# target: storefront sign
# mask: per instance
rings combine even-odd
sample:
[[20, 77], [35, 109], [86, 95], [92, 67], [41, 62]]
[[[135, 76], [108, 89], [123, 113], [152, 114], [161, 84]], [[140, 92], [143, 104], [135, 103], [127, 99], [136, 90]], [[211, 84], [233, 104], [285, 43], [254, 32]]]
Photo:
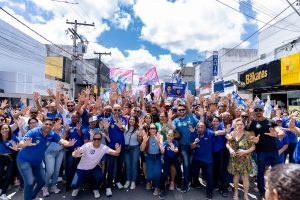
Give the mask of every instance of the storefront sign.
[[286, 57], [281, 58], [281, 85], [296, 85], [300, 84], [300, 52], [293, 54]]
[[214, 85], [214, 92], [224, 92], [224, 81], [218, 81], [220, 82], [215, 82]]
[[243, 89], [247, 89], [264, 88], [273, 86], [280, 85], [280, 79], [281, 81], [280, 74], [280, 60], [276, 60], [269, 63], [261, 65], [257, 67], [252, 68], [240, 74], [240, 81], [244, 83], [245, 83], [245, 87], [243, 87]]

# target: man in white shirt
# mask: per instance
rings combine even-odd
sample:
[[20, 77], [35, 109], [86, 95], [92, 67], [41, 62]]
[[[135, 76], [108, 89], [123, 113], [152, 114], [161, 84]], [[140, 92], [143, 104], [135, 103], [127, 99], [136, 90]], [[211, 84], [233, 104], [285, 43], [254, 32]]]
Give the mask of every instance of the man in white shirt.
[[99, 189], [103, 179], [103, 175], [102, 171], [100, 167], [100, 162], [103, 156], [108, 153], [109, 155], [118, 156], [121, 150], [121, 146], [117, 143], [115, 147], [116, 150], [112, 150], [112, 149], [105, 145], [101, 144], [102, 134], [96, 133], [93, 137], [93, 142], [89, 142], [85, 144], [76, 150], [71, 154], [75, 157], [82, 157], [77, 167], [77, 170], [74, 176], [72, 183], [73, 192], [72, 193], [72, 197], [77, 196], [79, 189], [79, 187], [83, 182], [88, 175], [94, 178], [93, 191], [95, 199], [100, 197]]

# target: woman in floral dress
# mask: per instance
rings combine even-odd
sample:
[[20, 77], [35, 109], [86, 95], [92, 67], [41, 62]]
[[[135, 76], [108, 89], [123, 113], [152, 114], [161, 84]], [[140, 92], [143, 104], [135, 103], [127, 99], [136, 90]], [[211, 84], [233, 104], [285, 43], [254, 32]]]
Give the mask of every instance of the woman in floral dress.
[[253, 171], [251, 154], [255, 149], [255, 145], [251, 141], [250, 137], [251, 137], [250, 133], [244, 130], [245, 126], [241, 118], [237, 118], [234, 123], [234, 131], [230, 133], [229, 139], [226, 146], [230, 153], [230, 159], [228, 167], [228, 172], [234, 176], [234, 194], [233, 199], [238, 200], [238, 190], [239, 178], [241, 175], [243, 180], [244, 194], [244, 200], [248, 200], [248, 196], [247, 196], [249, 188], [249, 176]]

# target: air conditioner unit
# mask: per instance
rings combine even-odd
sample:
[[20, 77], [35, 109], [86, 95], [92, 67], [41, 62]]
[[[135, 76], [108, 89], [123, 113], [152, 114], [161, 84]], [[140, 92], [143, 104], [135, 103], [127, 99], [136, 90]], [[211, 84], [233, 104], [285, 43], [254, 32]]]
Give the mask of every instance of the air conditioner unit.
[[85, 45], [85, 44], [81, 42], [77, 44], [78, 53], [77, 51], [78, 55], [82, 55], [86, 53], [87, 53], [87, 45]]

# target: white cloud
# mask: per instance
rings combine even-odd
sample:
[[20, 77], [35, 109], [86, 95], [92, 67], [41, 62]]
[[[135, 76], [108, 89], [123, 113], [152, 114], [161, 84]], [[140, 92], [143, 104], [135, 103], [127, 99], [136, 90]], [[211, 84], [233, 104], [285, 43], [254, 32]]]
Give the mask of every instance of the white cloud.
[[11, 2], [13, 1], [4, 0], [0, 0], [0, 2], [6, 3], [9, 7], [14, 8], [21, 9], [19, 10], [25, 11], [26, 7], [25, 3]]
[[[137, 2], [134, 6], [135, 15], [140, 18], [144, 24], [141, 34], [141, 38], [151, 42], [169, 50], [173, 53], [178, 54], [184, 54], [186, 50], [191, 49], [201, 51], [208, 49], [209, 50], [214, 50], [223, 47], [231, 47], [241, 41], [241, 34], [245, 32], [243, 25], [246, 21], [245, 17], [239, 13], [235, 12], [216, 1], [198, 0], [178, 0], [174, 2], [170, 2], [166, 0], [154, 0], [150, 1], [146, 0], [137, 0]], [[226, 3], [238, 9], [239, 5], [233, 1], [226, 1]]]
[[117, 12], [117, 14], [116, 12], [112, 21], [117, 27], [121, 29], [126, 30], [131, 21], [131, 15], [127, 13], [123, 12]]

